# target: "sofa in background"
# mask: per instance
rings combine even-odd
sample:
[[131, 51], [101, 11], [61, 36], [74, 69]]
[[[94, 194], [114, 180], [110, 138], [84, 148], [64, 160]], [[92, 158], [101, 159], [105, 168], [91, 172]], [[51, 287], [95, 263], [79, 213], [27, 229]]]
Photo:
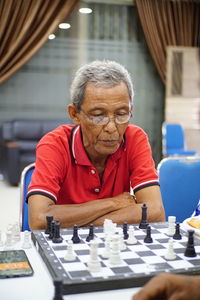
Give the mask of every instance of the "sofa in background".
[[7, 181], [12, 185], [18, 185], [19, 181], [20, 181], [21, 173], [25, 166], [35, 161], [35, 149], [38, 142], [43, 135], [57, 127], [62, 124], [70, 124], [69, 120], [32, 120], [14, 120], [5, 122], [1, 125], [0, 132], [0, 169], [6, 181]]

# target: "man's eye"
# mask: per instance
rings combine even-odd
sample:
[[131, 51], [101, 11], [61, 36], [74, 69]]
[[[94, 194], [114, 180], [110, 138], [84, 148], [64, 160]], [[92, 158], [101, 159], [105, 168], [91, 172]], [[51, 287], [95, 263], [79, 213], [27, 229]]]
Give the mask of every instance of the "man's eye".
[[127, 112], [120, 112], [122, 113], [118, 113], [115, 115], [120, 116], [126, 116], [127, 114]]
[[93, 115], [93, 117], [104, 117], [104, 115], [102, 114], [97, 114]]

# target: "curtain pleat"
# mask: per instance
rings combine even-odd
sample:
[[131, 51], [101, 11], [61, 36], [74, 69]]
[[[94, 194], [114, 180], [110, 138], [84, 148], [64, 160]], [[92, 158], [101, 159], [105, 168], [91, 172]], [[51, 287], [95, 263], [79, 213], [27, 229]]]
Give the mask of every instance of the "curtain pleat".
[[149, 50], [159, 74], [164, 84], [166, 81], [166, 52], [167, 46], [183, 46], [200, 47], [200, 1], [194, 0], [135, 0], [136, 5], [141, 23]]
[[28, 61], [43, 45], [47, 41], [49, 34], [53, 33], [61, 22], [69, 15], [79, 0], [5, 0], [1, 0], [0, 9], [0, 83], [4, 82]]

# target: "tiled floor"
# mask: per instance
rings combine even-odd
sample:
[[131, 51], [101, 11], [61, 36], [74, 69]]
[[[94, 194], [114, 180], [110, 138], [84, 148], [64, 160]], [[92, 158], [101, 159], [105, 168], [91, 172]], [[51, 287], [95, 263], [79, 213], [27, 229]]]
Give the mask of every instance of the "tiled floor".
[[20, 211], [20, 191], [19, 187], [15, 187], [8, 185], [5, 181], [1, 180], [0, 181], [0, 229], [1, 231], [5, 231], [9, 224], [12, 224], [18, 221], [19, 221]]

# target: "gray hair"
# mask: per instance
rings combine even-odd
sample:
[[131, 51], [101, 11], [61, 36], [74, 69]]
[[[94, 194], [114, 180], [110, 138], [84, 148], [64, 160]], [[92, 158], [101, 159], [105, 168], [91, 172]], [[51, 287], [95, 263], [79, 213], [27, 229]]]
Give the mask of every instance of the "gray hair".
[[76, 73], [73, 81], [71, 87], [71, 100], [75, 107], [79, 110], [84, 99], [84, 95], [86, 86], [89, 82], [94, 84], [97, 86], [101, 86], [112, 87], [119, 84], [123, 81], [127, 86], [130, 97], [130, 102], [132, 106], [134, 94], [133, 87], [130, 74], [128, 72], [122, 65], [114, 61], [105, 60], [101, 61], [96, 60], [89, 64], [87, 64], [80, 68]]

